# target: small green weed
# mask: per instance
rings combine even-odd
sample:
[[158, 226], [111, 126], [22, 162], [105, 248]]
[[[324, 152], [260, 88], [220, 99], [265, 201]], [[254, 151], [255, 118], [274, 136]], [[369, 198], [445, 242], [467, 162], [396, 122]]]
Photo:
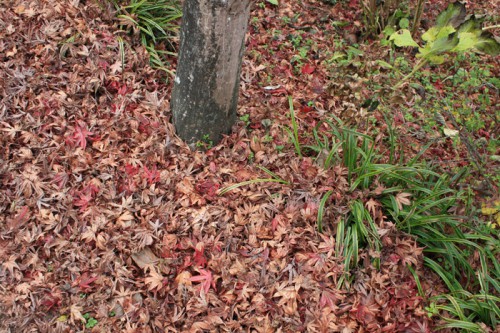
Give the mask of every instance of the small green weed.
[[98, 321], [93, 317], [92, 317], [90, 313], [85, 313], [83, 316], [83, 317], [86, 321], [85, 327], [89, 329], [94, 328], [98, 323]]
[[213, 146], [213, 142], [208, 134], [205, 134], [202, 139], [201, 141], [196, 142], [196, 147], [199, 149], [207, 150], [212, 148]]
[[244, 121], [245, 126], [249, 126], [251, 122], [250, 123], [250, 118], [249, 114], [246, 114], [239, 117], [239, 118], [243, 123]]

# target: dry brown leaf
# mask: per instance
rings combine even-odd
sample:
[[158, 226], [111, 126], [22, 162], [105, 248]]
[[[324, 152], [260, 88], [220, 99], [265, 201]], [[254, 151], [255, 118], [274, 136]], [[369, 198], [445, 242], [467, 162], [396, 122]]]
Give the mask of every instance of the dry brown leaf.
[[132, 258], [136, 264], [137, 265], [142, 269], [144, 269], [148, 267], [151, 267], [159, 261], [159, 258], [154, 254], [150, 248], [145, 248], [133, 254], [132, 253]]
[[149, 276], [145, 278], [145, 284], [148, 285], [148, 290], [159, 290], [163, 287], [166, 280], [163, 276], [154, 269], [150, 269], [149, 274]]

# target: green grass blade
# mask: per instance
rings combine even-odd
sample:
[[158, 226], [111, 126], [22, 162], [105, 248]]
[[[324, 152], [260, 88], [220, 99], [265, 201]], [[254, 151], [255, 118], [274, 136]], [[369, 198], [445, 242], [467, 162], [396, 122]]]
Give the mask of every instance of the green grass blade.
[[333, 192], [334, 191], [330, 190], [329, 191], [325, 193], [320, 202], [318, 209], [317, 220], [317, 224], [318, 232], [322, 233], [323, 231], [323, 223], [322, 225], [324, 215], [324, 211], [326, 202], [332, 194]]
[[[292, 140], [295, 147], [295, 149], [299, 157], [302, 157], [302, 155], [299, 138], [298, 135], [298, 125], [296, 119], [295, 114], [292, 97], [288, 96], [289, 107], [292, 126], [293, 135], [292, 136]], [[286, 129], [288, 133], [290, 130]]]

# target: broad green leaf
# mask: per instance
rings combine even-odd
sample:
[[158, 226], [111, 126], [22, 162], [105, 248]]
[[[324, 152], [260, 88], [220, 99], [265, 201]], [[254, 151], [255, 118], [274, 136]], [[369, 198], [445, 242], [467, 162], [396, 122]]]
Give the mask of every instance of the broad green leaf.
[[428, 58], [432, 51], [431, 46], [433, 45], [430, 43], [425, 46], [426, 47], [420, 47], [419, 49], [419, 53], [415, 56], [418, 58]]
[[460, 25], [457, 29], [458, 32], [461, 33], [465, 32], [474, 33], [479, 36], [482, 32], [481, 25], [481, 21], [478, 19], [473, 15], [472, 16]]
[[429, 58], [428, 59], [432, 64], [439, 65], [445, 62], [445, 57], [441, 55], [431, 55], [427, 57]]
[[500, 45], [499, 41], [495, 37], [488, 33], [483, 33], [482, 35], [478, 37], [477, 43], [475, 44], [475, 48], [478, 50], [487, 54], [495, 56], [500, 54]]
[[455, 28], [459, 26], [464, 20], [466, 16], [466, 9], [464, 4], [457, 1], [449, 5], [446, 10], [439, 14], [436, 20], [436, 26], [440, 28], [450, 25]]
[[436, 40], [447, 37], [456, 31], [451, 25], [447, 25], [449, 26], [442, 27], [438, 32], [436, 36]]
[[434, 27], [429, 28], [421, 37], [422, 40], [427, 42], [431, 42], [435, 40], [437, 35], [438, 34], [440, 30], [439, 28], [434, 26]]
[[278, 6], [278, 0], [266, 0], [267, 2], [273, 5]]
[[438, 39], [435, 41], [430, 45], [432, 55], [433, 54], [440, 54], [451, 50], [456, 46], [458, 45], [459, 41], [459, 39], [456, 33], [455, 33], [451, 35], [450, 36]]
[[421, 38], [428, 43], [431, 43], [438, 39], [445, 38], [451, 34], [456, 31], [455, 30], [452, 26], [446, 26], [441, 28], [435, 27], [430, 28], [430, 29], [423, 34]]
[[408, 29], [409, 27], [409, 22], [408, 18], [403, 18], [399, 21], [399, 25], [401, 29]]
[[390, 36], [390, 40], [394, 41], [394, 44], [399, 47], [407, 47], [405, 46], [419, 47], [419, 46], [413, 39], [409, 30], [405, 29], [403, 29], [398, 31]]
[[459, 42], [452, 50], [452, 51], [457, 52], [465, 51], [474, 48], [478, 41], [477, 37], [474, 33], [470, 32], [463, 32], [459, 34]]
[[383, 68], [388, 69], [393, 69], [393, 66], [386, 62], [382, 60], [378, 60], [376, 61], [378, 65], [379, 65]]
[[388, 25], [388, 27], [387, 25], [383, 31], [383, 34], [386, 36], [390, 36], [394, 33], [396, 32], [393, 27]]

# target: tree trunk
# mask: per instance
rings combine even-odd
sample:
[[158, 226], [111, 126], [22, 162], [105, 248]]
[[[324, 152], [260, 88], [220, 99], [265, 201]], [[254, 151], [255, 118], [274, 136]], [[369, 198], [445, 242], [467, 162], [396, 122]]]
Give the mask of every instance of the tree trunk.
[[201, 141], [219, 142], [223, 134], [229, 133], [235, 121], [238, 97], [241, 66], [244, 49], [244, 41], [247, 28], [250, 9], [250, 0], [185, 0], [180, 35], [180, 48], [176, 75], [172, 94], [171, 107], [173, 114], [173, 120], [177, 133], [181, 139], [191, 144]]

